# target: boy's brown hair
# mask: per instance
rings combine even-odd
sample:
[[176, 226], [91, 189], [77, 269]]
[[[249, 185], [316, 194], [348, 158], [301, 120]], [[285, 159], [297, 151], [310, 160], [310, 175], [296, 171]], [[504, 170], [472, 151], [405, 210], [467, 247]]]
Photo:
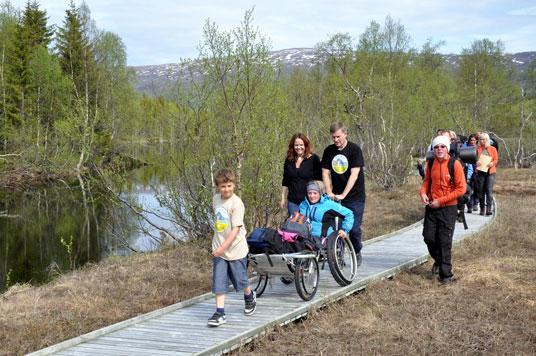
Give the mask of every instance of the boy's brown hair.
[[232, 170], [225, 168], [224, 169], [220, 169], [216, 174], [214, 178], [214, 182], [215, 186], [218, 186], [219, 184], [231, 182], [236, 184], [236, 178]]

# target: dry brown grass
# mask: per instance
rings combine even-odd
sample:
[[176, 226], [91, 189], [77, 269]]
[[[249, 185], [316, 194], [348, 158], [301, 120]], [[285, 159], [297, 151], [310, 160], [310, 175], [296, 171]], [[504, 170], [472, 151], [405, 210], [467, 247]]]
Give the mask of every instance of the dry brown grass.
[[0, 354], [20, 354], [36, 350], [128, 318], [166, 306], [210, 291], [211, 260], [207, 250], [198, 246], [184, 245], [156, 253], [135, 256], [127, 258], [114, 258], [98, 265], [90, 266], [61, 277], [50, 284], [38, 287], [22, 286], [13, 287], [0, 297]]
[[534, 170], [515, 171], [511, 170], [499, 170], [496, 193], [500, 208], [497, 220], [486, 230], [465, 241], [454, 249], [453, 264], [458, 281], [451, 286], [442, 286], [429, 276], [430, 263], [399, 274], [391, 281], [379, 282], [369, 287], [364, 292], [329, 306], [321, 312], [314, 313], [305, 320], [275, 331], [238, 352], [261, 355], [270, 354], [338, 355], [363, 354], [465, 354], [536, 355], [536, 285], [533, 280], [536, 275], [536, 220], [534, 216], [536, 197], [533, 193], [536, 174]]
[[381, 190], [375, 187], [371, 184], [367, 184], [367, 196], [364, 217], [362, 226], [363, 232], [363, 240], [365, 240], [394, 231], [411, 224], [423, 218], [424, 211], [418, 197], [418, 192], [421, 182], [420, 177], [413, 176], [407, 184], [402, 188], [387, 192]]
[[[112, 259], [60, 277], [56, 281], [39, 287], [15, 286], [0, 296], [0, 354], [20, 354], [36, 350], [91, 331], [210, 291], [211, 271], [211, 260], [206, 246], [187, 244], [155, 253]], [[417, 180], [406, 187], [393, 192], [383, 192], [369, 188], [363, 228], [365, 239], [389, 232], [419, 220], [422, 215], [417, 196]]]

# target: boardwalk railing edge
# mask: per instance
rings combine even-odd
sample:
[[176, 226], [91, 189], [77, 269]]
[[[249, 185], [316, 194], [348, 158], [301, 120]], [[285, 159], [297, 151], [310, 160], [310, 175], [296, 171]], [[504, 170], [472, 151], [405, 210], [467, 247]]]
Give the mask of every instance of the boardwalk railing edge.
[[[317, 298], [310, 302], [306, 303], [300, 308], [284, 315], [270, 323], [257, 327], [202, 352], [198, 355], [219, 354], [228, 352], [248, 343], [257, 337], [263, 334], [277, 326], [285, 325], [308, 314], [310, 310], [315, 310], [347, 296], [355, 293], [363, 289], [371, 282], [385, 279], [392, 276], [401, 270], [410, 268], [425, 263], [430, 255], [426, 254], [417, 258], [385, 271], [381, 273], [362, 280], [358, 283], [353, 283], [345, 287], [341, 287], [336, 293], [321, 299]], [[124, 328], [162, 315], [213, 297], [212, 293], [210, 292], [193, 298], [122, 321], [61, 342], [31, 353], [27, 356], [39, 356], [50, 355], [68, 348]], [[415, 223], [393, 232], [370, 239], [363, 242], [364, 245], [371, 244], [401, 233], [414, 228], [423, 223], [423, 219]], [[465, 237], [471, 236], [489, 226], [492, 221], [495, 220], [498, 211], [496, 202], [494, 202], [495, 212], [489, 223], [479, 230]], [[458, 245], [462, 240], [453, 243]]]

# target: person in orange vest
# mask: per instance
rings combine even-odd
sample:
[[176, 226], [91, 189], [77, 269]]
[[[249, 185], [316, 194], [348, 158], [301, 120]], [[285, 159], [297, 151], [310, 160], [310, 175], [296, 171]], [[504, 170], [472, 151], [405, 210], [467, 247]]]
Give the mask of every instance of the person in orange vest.
[[[452, 241], [457, 215], [457, 199], [466, 192], [466, 185], [463, 167], [460, 162], [449, 155], [450, 141], [447, 136], [438, 136], [433, 139], [432, 144], [434, 158], [431, 162], [431, 167], [425, 167], [425, 177], [420, 190], [420, 196], [422, 203], [426, 206], [424, 219], [423, 236], [430, 255], [434, 261], [432, 269], [432, 274], [438, 274], [439, 281], [445, 285], [454, 281], [451, 258]], [[453, 165], [453, 176], [451, 177], [449, 165]]]
[[479, 135], [479, 144], [477, 150], [479, 161], [481, 156], [489, 156], [492, 160], [484, 167], [480, 167], [480, 161], [476, 163], [477, 173], [476, 179], [477, 185], [477, 194], [479, 198], [480, 211], [480, 215], [484, 215], [488, 216], [493, 214], [492, 209], [493, 196], [492, 192], [495, 181], [496, 173], [496, 168], [499, 159], [497, 149], [491, 145], [489, 136], [486, 132]]

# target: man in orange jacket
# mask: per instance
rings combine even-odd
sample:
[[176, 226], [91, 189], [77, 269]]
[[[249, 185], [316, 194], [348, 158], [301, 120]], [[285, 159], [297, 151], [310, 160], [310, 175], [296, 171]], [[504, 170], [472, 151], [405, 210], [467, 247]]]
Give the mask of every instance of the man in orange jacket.
[[432, 142], [434, 157], [431, 168], [425, 167], [425, 177], [420, 190], [420, 196], [422, 203], [426, 205], [423, 232], [424, 241], [427, 245], [429, 253], [434, 260], [432, 272], [439, 275], [440, 283], [447, 284], [453, 281], [452, 265], [451, 260], [452, 238], [457, 216], [457, 199], [466, 192], [466, 185], [463, 167], [458, 160], [454, 161], [454, 177], [450, 176], [448, 164], [451, 158], [449, 154], [450, 140], [444, 136], [436, 136]]

